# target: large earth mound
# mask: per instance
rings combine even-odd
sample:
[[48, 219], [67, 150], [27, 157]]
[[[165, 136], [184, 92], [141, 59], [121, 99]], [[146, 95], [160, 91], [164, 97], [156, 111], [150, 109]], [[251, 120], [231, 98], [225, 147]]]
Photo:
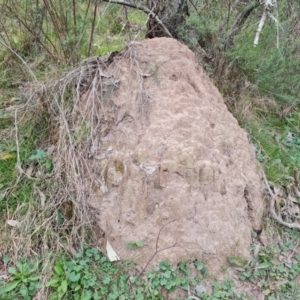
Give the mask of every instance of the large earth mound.
[[229, 112], [219, 92], [198, 64], [193, 53], [185, 46], [175, 40], [167, 38], [159, 38], [132, 43], [119, 54], [113, 54], [105, 64], [100, 63], [95, 67], [101, 80], [101, 99], [94, 99], [91, 88], [79, 90], [81, 100], [75, 103], [72, 113], [75, 127], [81, 119], [88, 115], [83, 112], [87, 110], [94, 123], [93, 140], [89, 146], [89, 157], [85, 173], [90, 183], [90, 191], [87, 195], [87, 202], [96, 216], [101, 233], [98, 244], [105, 249], [107, 239], [121, 259], [134, 259], [143, 266], [152, 265], [163, 260], [169, 260], [175, 263], [183, 260], [198, 258], [205, 263], [213, 274], [217, 274], [228, 256], [248, 258], [252, 230], [260, 230], [263, 205], [262, 187], [256, 161], [245, 131], [240, 128], [236, 120]]

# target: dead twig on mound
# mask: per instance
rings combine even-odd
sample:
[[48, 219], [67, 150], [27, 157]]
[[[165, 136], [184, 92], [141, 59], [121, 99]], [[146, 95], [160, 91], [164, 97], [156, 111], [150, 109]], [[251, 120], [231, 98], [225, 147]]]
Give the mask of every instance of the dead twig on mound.
[[158, 244], [160, 235], [163, 229], [168, 225], [176, 221], [176, 219], [174, 219], [161, 227], [158, 234], [156, 241], [156, 246], [155, 251], [145, 266], [142, 270], [137, 277], [141, 276], [147, 268], [150, 263], [158, 253], [169, 249], [177, 246], [178, 245], [176, 241], [172, 246], [171, 246], [158, 250]]
[[262, 172], [262, 174], [263, 178], [268, 190], [270, 197], [270, 209], [269, 207], [270, 213], [272, 218], [280, 224], [285, 226], [289, 228], [295, 228], [300, 229], [300, 224], [298, 223], [288, 223], [282, 220], [280, 216], [278, 215], [277, 214], [275, 208], [275, 201], [276, 197], [272, 190], [271, 189], [264, 172]]

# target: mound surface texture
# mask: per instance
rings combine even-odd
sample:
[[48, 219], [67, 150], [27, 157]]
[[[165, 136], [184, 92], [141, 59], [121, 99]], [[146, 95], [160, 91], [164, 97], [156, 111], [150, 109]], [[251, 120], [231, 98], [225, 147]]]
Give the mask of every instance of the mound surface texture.
[[[93, 143], [89, 162], [91, 171], [91, 192], [87, 201], [97, 216], [97, 224], [103, 233], [99, 239], [104, 250], [107, 239], [121, 259], [134, 259], [144, 267], [153, 255], [157, 251], [149, 266], [153, 265], [163, 260], [169, 260], [175, 263], [187, 259], [198, 258], [205, 263], [213, 274], [219, 273], [228, 256], [249, 258], [249, 248], [252, 230], [260, 230], [263, 205], [262, 186], [252, 148], [248, 141], [247, 135], [227, 109], [219, 92], [198, 64], [193, 53], [185, 46], [175, 40], [167, 38], [159, 38], [131, 44], [119, 55], [115, 56], [105, 71], [105, 79], [109, 78], [117, 86], [103, 105], [107, 112], [106, 129], [98, 133], [98, 138]], [[139, 241], [143, 241], [145, 246], [127, 250], [126, 245], [130, 241], [137, 246]]]

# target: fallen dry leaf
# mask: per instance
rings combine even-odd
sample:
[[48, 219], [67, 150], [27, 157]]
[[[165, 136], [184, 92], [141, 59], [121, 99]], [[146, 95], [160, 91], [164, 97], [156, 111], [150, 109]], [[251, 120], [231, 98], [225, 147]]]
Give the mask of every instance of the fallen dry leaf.
[[37, 190], [37, 191], [40, 197], [41, 203], [41, 207], [44, 207], [45, 206], [45, 202], [46, 198], [45, 194], [38, 189]]
[[3, 154], [0, 158], [0, 160], [4, 160], [12, 158], [14, 158], [14, 155], [9, 153], [5, 153], [7, 154]]
[[47, 155], [48, 157], [52, 155], [56, 147], [55, 145], [52, 145], [48, 147], [47, 151]]
[[260, 246], [258, 243], [255, 247], [253, 257], [254, 255], [254, 258], [258, 257], [259, 252], [260, 248]]
[[115, 261], [120, 260], [120, 258], [116, 253], [108, 241], [107, 239], [107, 242], [106, 247], [107, 255], [110, 261]]
[[30, 179], [33, 172], [33, 166], [31, 166], [28, 168], [27, 169], [25, 173]]
[[19, 221], [15, 220], [7, 220], [7, 222], [6, 223], [11, 226], [14, 227], [20, 227], [20, 225], [21, 225]]

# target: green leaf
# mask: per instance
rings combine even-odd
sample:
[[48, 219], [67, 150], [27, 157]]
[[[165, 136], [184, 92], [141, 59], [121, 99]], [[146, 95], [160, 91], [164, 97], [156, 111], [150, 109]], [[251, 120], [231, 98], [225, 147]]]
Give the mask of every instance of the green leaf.
[[60, 286], [61, 290], [63, 293], [64, 294], [65, 294], [67, 290], [68, 284], [66, 280], [63, 280]]
[[74, 292], [76, 292], [81, 289], [81, 285], [77, 284], [74, 289]]
[[6, 293], [13, 290], [14, 289], [15, 289], [20, 282], [19, 280], [16, 280], [12, 282], [7, 284], [4, 286], [4, 290]]
[[6, 255], [4, 255], [2, 259], [5, 264], [6, 264], [11, 261], [11, 257], [10, 257]]
[[71, 282], [75, 282], [79, 281], [80, 277], [81, 277], [80, 274], [76, 274], [75, 272], [71, 272], [69, 278]]
[[92, 292], [90, 291], [85, 291], [83, 295], [82, 296], [81, 300], [90, 300], [92, 297]]
[[55, 278], [49, 279], [51, 280], [46, 283], [46, 287], [51, 287], [49, 286], [54, 287], [58, 287], [58, 284], [56, 284], [62, 280], [58, 277], [53, 277]]
[[105, 276], [103, 280], [104, 285], [105, 284], [109, 284], [111, 280], [110, 277], [111, 276]]
[[45, 162], [45, 160], [47, 157], [47, 155], [45, 151], [38, 149], [32, 152], [34, 153], [27, 159], [30, 160], [36, 160], [41, 163]]
[[164, 277], [168, 279], [171, 278], [171, 272], [169, 270], [167, 271], [163, 274]]
[[17, 273], [16, 268], [12, 267], [11, 266], [8, 270], [9, 273], [15, 275]]
[[264, 262], [266, 263], [262, 263], [257, 266], [256, 265], [256, 269], [267, 269], [273, 265], [269, 262]]
[[56, 264], [54, 268], [55, 273], [59, 275], [62, 275], [64, 271], [62, 266], [57, 264]]
[[240, 274], [239, 279], [242, 281], [246, 280], [246, 277], [242, 275], [241, 276]]
[[23, 286], [19, 291], [21, 295], [22, 295], [24, 299], [28, 299], [29, 296], [28, 297], [28, 293], [29, 295], [27, 287], [25, 286]]
[[26, 271], [26, 264], [21, 262], [22, 261], [17, 261], [16, 264], [17, 267], [20, 272], [23, 273]]
[[75, 258], [77, 258], [78, 259], [83, 257], [83, 253], [81, 252], [79, 252], [75, 254]]
[[[93, 296], [94, 300], [98, 300], [102, 299], [101, 294], [100, 296], [99, 292], [94, 292]], [[121, 300], [125, 300], [125, 298], [121, 298], [122, 296], [118, 299]]]
[[46, 171], [49, 173], [51, 173], [51, 172], [53, 169], [53, 165], [52, 161], [48, 159], [46, 162], [45, 167], [46, 167]]
[[127, 242], [126, 244], [126, 248], [130, 250], [133, 249], [133, 243], [131, 242]]
[[63, 215], [61, 211], [57, 211], [56, 221], [58, 225], [62, 225], [64, 223], [64, 219]]
[[78, 266], [74, 266], [73, 270], [76, 272], [78, 272], [82, 270], [84, 268], [80, 265]]
[[41, 277], [41, 275], [35, 275], [31, 276], [27, 279], [30, 281], [36, 281], [40, 279]]
[[143, 247], [144, 246], [144, 242], [145, 241], [141, 240], [136, 243], [138, 247]]

